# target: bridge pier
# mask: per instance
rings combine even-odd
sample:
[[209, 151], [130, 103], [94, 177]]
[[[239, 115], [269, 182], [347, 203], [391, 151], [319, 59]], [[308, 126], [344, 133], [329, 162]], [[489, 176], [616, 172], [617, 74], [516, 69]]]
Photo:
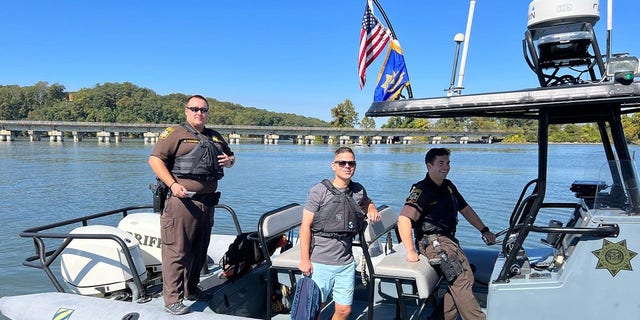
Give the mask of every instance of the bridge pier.
[[265, 135], [264, 140], [264, 144], [278, 144], [279, 136], [280, 135], [274, 134], [267, 134], [269, 135]]
[[50, 142], [63, 142], [63, 134], [61, 131], [55, 130], [50, 130], [52, 131], [48, 131]]
[[39, 141], [41, 141], [41, 137], [40, 132], [38, 132], [34, 130], [28, 130], [27, 132], [29, 136], [30, 142]]
[[351, 141], [349, 136], [343, 135], [339, 137], [339, 144], [341, 145], [345, 144], [349, 144]]
[[72, 131], [73, 139], [74, 142], [81, 142], [82, 140], [83, 133], [81, 132], [76, 131]]
[[145, 132], [144, 134], [143, 132], [144, 143], [147, 144], [156, 144], [158, 141], [159, 134], [154, 132]]
[[380, 136], [373, 136], [371, 139], [371, 143], [374, 144], [381, 144], [383, 138]]
[[442, 140], [442, 137], [440, 136], [433, 136], [431, 140], [431, 144], [441, 144]]
[[327, 139], [327, 144], [331, 145], [334, 144], [335, 140], [335, 136], [328, 136]]
[[97, 137], [99, 143], [110, 143], [111, 141], [111, 133], [106, 131], [101, 131], [96, 133], [96, 137]]
[[297, 138], [297, 144], [299, 144], [310, 145], [315, 143], [315, 140], [316, 136], [314, 135], [298, 135]]
[[113, 135], [116, 143], [120, 143], [122, 140], [122, 134], [121, 136], [120, 132], [114, 132]]
[[493, 139], [494, 138], [490, 135], [486, 136], [483, 136], [481, 137], [483, 142], [488, 144], [492, 144]]
[[12, 132], [8, 130], [3, 129], [1, 130], [0, 131], [0, 141], [13, 141], [13, 139]]
[[411, 136], [404, 136], [402, 140], [402, 144], [406, 145], [411, 144], [412, 144], [413, 137]]
[[387, 136], [386, 140], [386, 144], [393, 144], [393, 142], [394, 136]]
[[229, 144], [240, 144], [240, 140], [241, 136], [240, 134], [232, 133], [230, 133], [229, 136]]
[[458, 140], [459, 144], [468, 144], [469, 137], [465, 136], [461, 136], [463, 137], [459, 137]]

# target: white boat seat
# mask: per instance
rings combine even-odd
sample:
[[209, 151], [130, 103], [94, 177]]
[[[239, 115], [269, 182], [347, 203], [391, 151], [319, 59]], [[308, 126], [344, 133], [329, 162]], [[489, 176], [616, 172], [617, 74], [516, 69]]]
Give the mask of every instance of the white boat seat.
[[[410, 263], [405, 260], [406, 253], [403, 244], [395, 245], [393, 250], [374, 262], [368, 248], [363, 248], [364, 256], [367, 261], [370, 276], [367, 315], [369, 320], [374, 320], [375, 289], [379, 286], [379, 294], [384, 297], [396, 299], [397, 304], [396, 311], [396, 318], [405, 319], [419, 319], [426, 308], [428, 302], [435, 304], [435, 298], [440, 277], [434, 269], [428, 263], [424, 256], [417, 263]], [[373, 243], [390, 232], [395, 232], [396, 238], [399, 239], [397, 224], [398, 215], [389, 207], [383, 206], [378, 209], [382, 218], [380, 222], [372, 225], [362, 235], [368, 244]], [[418, 299], [419, 308], [408, 318], [404, 298]]]
[[[300, 260], [300, 245], [296, 245], [282, 253], [275, 255], [271, 257], [271, 269], [276, 270], [277, 275], [279, 283], [292, 287], [293, 285], [291, 278], [291, 274], [295, 275], [299, 273], [297, 270]], [[278, 270], [285, 271], [287, 272], [278, 272]]]
[[[272, 256], [268, 252], [267, 242], [275, 237], [279, 237], [291, 230], [299, 228], [302, 219], [303, 207], [297, 203], [293, 203], [265, 213], [260, 217], [257, 234], [267, 266], [268, 273], [267, 282], [266, 301], [271, 301], [272, 290], [274, 283], [270, 280], [274, 274], [278, 275], [279, 281], [281, 270], [284, 272], [282, 282], [287, 283], [295, 281], [294, 274], [299, 273], [298, 268], [298, 262], [300, 258], [300, 250], [298, 245], [282, 253]], [[271, 319], [272, 313], [271, 306], [268, 302], [266, 305], [266, 319]], [[289, 281], [285, 281], [288, 274]]]
[[405, 246], [397, 246], [397, 250], [394, 252], [385, 256], [382, 260], [375, 265], [375, 270], [377, 278], [383, 278], [380, 284], [380, 292], [397, 299], [397, 291], [393, 279], [400, 278], [404, 278], [409, 279], [414, 282], [419, 299], [428, 299], [437, 288], [440, 277], [428, 262], [426, 257], [419, 255], [419, 262], [411, 263], [405, 260], [406, 254]]

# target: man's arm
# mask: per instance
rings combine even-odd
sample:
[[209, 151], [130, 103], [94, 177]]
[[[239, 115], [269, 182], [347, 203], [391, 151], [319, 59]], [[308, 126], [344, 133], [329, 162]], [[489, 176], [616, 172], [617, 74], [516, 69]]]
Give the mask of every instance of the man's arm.
[[470, 224], [478, 230], [486, 239], [487, 244], [491, 244], [495, 243], [495, 236], [484, 223], [472, 207], [467, 206], [460, 211], [460, 212]]
[[416, 262], [419, 260], [418, 255], [414, 247], [412, 235], [412, 229], [411, 225], [412, 223], [411, 219], [401, 214], [407, 210], [415, 210], [413, 207], [404, 206], [401, 213], [398, 217], [398, 227], [401, 240], [405, 248], [406, 254], [406, 260], [410, 262]]
[[170, 188], [174, 196], [181, 198], [187, 197], [184, 192], [186, 189], [181, 185], [177, 181], [173, 175], [166, 166], [163, 160], [153, 155], [149, 157], [148, 162], [151, 168], [157, 177]]
[[312, 265], [310, 259], [311, 233], [311, 226], [313, 219], [314, 213], [306, 209], [303, 209], [303, 215], [299, 232], [300, 247], [301, 251], [301, 255], [299, 265], [299, 270], [305, 275], [309, 276], [313, 272]]

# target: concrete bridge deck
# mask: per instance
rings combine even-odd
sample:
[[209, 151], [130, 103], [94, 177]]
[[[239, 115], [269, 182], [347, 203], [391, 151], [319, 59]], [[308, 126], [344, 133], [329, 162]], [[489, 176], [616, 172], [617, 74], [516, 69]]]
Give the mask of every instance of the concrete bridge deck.
[[[276, 143], [281, 136], [289, 136], [305, 143], [314, 143], [309, 141], [321, 136], [327, 143], [354, 141], [361, 143], [364, 137], [371, 137], [373, 143], [379, 143], [383, 140], [387, 143], [401, 142], [409, 144], [413, 137], [421, 136], [434, 138], [434, 142], [441, 141], [436, 137], [452, 137], [459, 141], [476, 141], [484, 139], [502, 139], [510, 132], [458, 132], [428, 131], [416, 129], [379, 129], [320, 127], [225, 125], [212, 125], [207, 126], [229, 137], [231, 143], [238, 143], [241, 137], [260, 137], [265, 139], [265, 143]], [[122, 134], [141, 134], [152, 142], [167, 127], [176, 124], [126, 123], [83, 122], [46, 121], [12, 120], [0, 120], [0, 141], [9, 140], [18, 133], [27, 132], [32, 140], [38, 140], [44, 132], [53, 141], [62, 141], [64, 133], [72, 133], [75, 142], [81, 140], [83, 135], [89, 133], [95, 133], [100, 142], [109, 142], [112, 136], [117, 143]]]

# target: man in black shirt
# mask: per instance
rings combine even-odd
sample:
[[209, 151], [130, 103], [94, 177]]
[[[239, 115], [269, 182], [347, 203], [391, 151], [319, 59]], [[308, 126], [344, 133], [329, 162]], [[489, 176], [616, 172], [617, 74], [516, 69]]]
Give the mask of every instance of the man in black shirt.
[[430, 319], [437, 319], [456, 320], [459, 314], [466, 320], [487, 319], [471, 291], [474, 281], [473, 273], [466, 257], [461, 249], [455, 236], [458, 211], [474, 227], [481, 232], [487, 243], [495, 243], [495, 236], [482, 221], [473, 208], [469, 206], [452, 182], [446, 178], [450, 168], [450, 150], [443, 148], [433, 148], [428, 151], [425, 157], [425, 162], [428, 172], [424, 179], [414, 184], [398, 218], [398, 225], [401, 238], [407, 252], [406, 257], [407, 261], [414, 262], [418, 261], [418, 253], [415, 248], [412, 233], [413, 228], [419, 252], [428, 258], [430, 263], [444, 276], [449, 285], [449, 289], [443, 297], [441, 302], [432, 315]]

